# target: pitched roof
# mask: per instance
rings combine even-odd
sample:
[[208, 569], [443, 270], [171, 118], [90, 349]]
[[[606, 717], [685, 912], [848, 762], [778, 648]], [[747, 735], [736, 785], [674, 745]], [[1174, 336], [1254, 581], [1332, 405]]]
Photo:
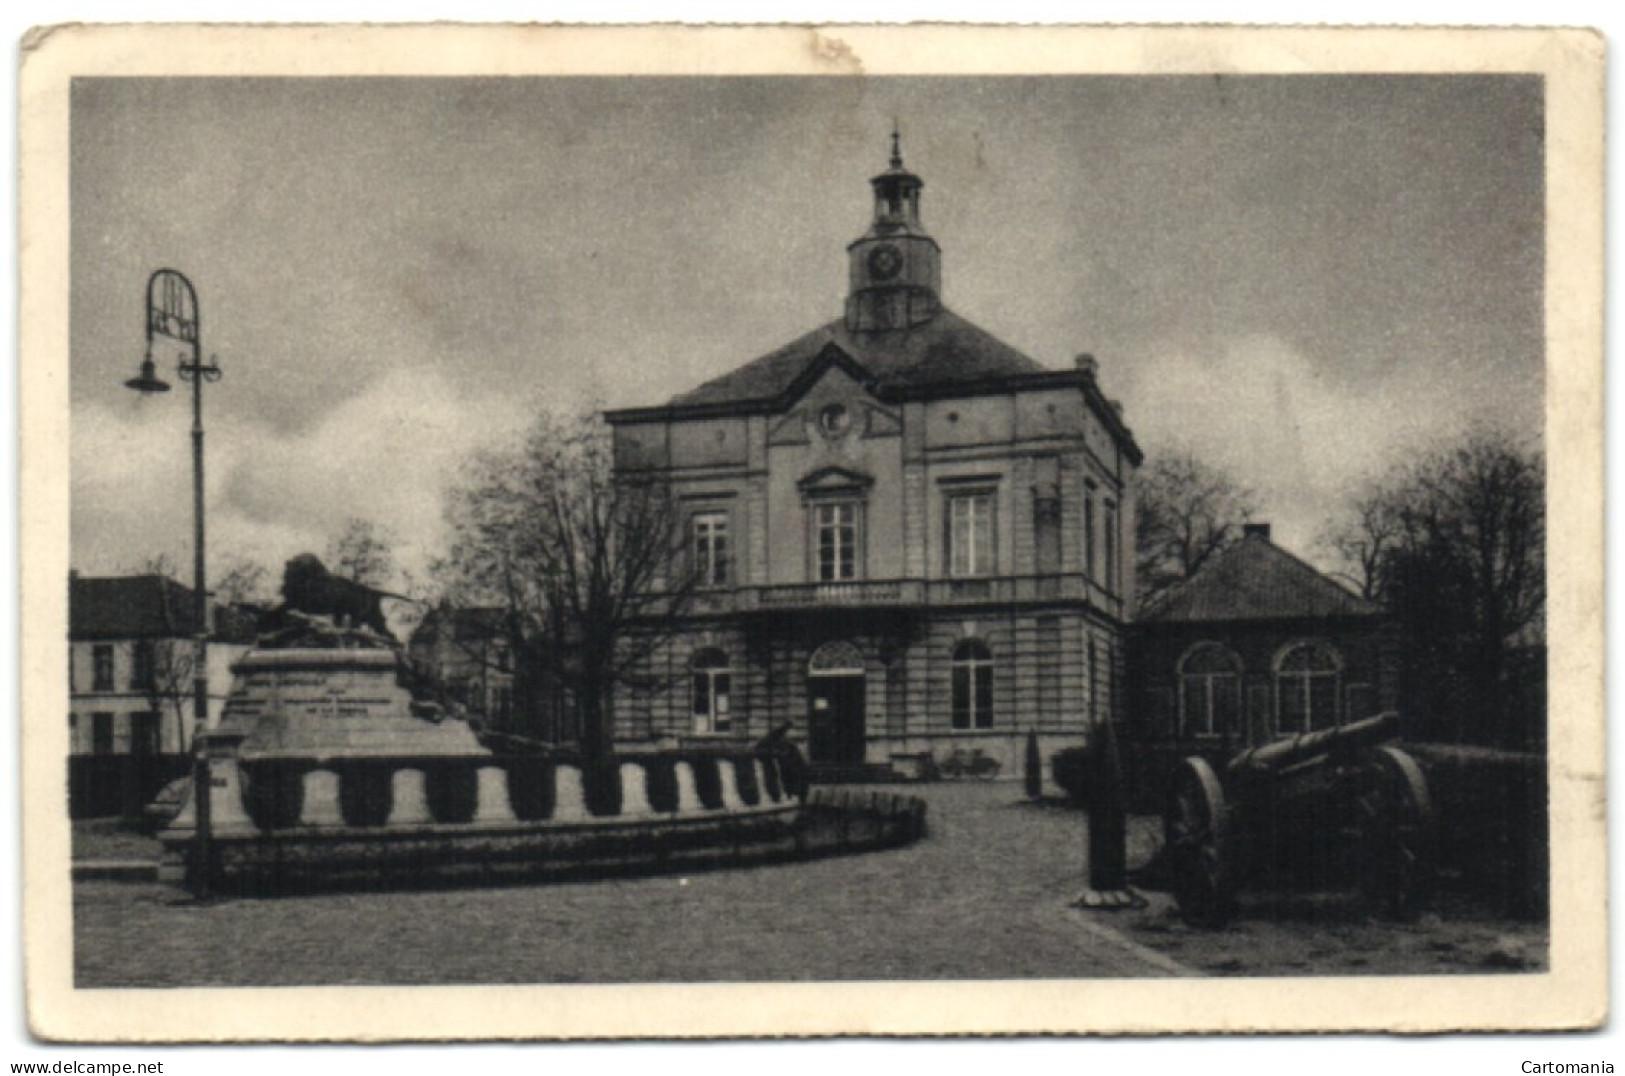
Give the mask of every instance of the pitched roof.
[[786, 392], [831, 343], [855, 360], [869, 378], [874, 391], [882, 395], [918, 389], [977, 384], [993, 379], [1054, 372], [945, 308], [929, 320], [913, 328], [875, 332], [852, 332], [842, 318], [831, 322], [762, 357], [670, 400], [673, 407], [743, 403], [774, 400]]
[[194, 632], [194, 591], [161, 575], [138, 575], [123, 577], [93, 578], [70, 577], [70, 639], [103, 639], [188, 636]]
[[[194, 590], [159, 574], [90, 578], [70, 575], [70, 640], [109, 640], [143, 638], [184, 638], [195, 634]], [[250, 604], [222, 606], [215, 605], [212, 641], [232, 643], [253, 643], [259, 608]]]
[[480, 606], [466, 607], [436, 606], [427, 613], [412, 634], [410, 640], [411, 645], [430, 645], [443, 636], [455, 642], [479, 642], [496, 640], [506, 635], [509, 627], [508, 610], [499, 606]]
[[1381, 615], [1380, 606], [1359, 597], [1260, 534], [1252, 534], [1212, 556], [1194, 574], [1153, 601], [1137, 618], [1143, 623], [1285, 619]]

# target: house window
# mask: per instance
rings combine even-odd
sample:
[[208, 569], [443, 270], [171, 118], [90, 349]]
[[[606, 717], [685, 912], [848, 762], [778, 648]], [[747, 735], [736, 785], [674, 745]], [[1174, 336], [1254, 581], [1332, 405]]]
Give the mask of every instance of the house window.
[[995, 566], [994, 548], [995, 534], [994, 519], [995, 501], [992, 491], [952, 494], [947, 500], [947, 530], [948, 574], [954, 577], [982, 576], [994, 574]]
[[1341, 662], [1335, 651], [1322, 643], [1306, 642], [1290, 646], [1278, 656], [1275, 666], [1277, 732], [1283, 735], [1336, 726], [1338, 722], [1338, 702]]
[[1096, 539], [1095, 496], [1093, 482], [1087, 487], [1084, 505], [1084, 573], [1087, 579], [1093, 580], [1095, 576], [1096, 558]]
[[92, 715], [92, 753], [96, 755], [110, 755], [114, 753], [114, 714], [106, 712], [97, 712]]
[[1181, 734], [1185, 736], [1219, 736], [1236, 731], [1240, 710], [1240, 661], [1233, 652], [1216, 643], [1203, 643], [1189, 650], [1179, 662], [1179, 713]]
[[814, 510], [818, 582], [850, 580], [858, 577], [858, 554], [860, 505], [855, 501], [816, 503]]
[[492, 716], [498, 721], [507, 721], [511, 715], [511, 687], [504, 685], [498, 685], [491, 688], [491, 698], [490, 711]]
[[1103, 504], [1103, 583], [1109, 593], [1117, 593], [1120, 588], [1118, 576], [1117, 549], [1117, 516], [1115, 503], [1107, 499]]
[[977, 640], [965, 640], [955, 649], [952, 660], [953, 728], [957, 730], [982, 729], [991, 728], [993, 723], [993, 703], [992, 692], [993, 670], [992, 657], [987, 645]]
[[509, 647], [500, 644], [496, 649], [494, 663], [497, 671], [503, 673], [512, 673], [512, 653]]
[[153, 756], [159, 754], [159, 715], [154, 712], [137, 712], [129, 714], [130, 730], [130, 754], [142, 756]]
[[130, 688], [139, 691], [152, 691], [155, 686], [155, 651], [154, 642], [144, 639], [135, 641], [133, 648], [133, 657]]
[[114, 650], [112, 644], [98, 644], [93, 647], [93, 678], [92, 691], [107, 692], [114, 690]]
[[709, 648], [698, 652], [692, 661], [693, 677], [693, 711], [695, 732], [701, 734], [728, 732], [731, 724], [731, 676], [727, 655], [719, 649]]
[[728, 514], [724, 512], [703, 512], [692, 516], [693, 552], [693, 564], [698, 585], [707, 587], [727, 585], [730, 579], [729, 530]]

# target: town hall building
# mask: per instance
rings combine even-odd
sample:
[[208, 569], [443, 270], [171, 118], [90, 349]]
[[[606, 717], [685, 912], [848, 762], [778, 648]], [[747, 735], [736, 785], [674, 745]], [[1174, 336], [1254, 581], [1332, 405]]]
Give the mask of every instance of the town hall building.
[[922, 179], [905, 168], [894, 134], [890, 167], [873, 179], [873, 223], [847, 247], [850, 289], [843, 316], [660, 406], [609, 412], [619, 476], [668, 480], [685, 516], [689, 564], [702, 586], [679, 626], [613, 701], [617, 742], [668, 746], [759, 738], [784, 725], [814, 763], [832, 768], [924, 763], [1017, 775], [1029, 732], [1037, 734], [1045, 761], [1058, 749], [1085, 743], [1092, 725], [1118, 710], [1125, 624], [1132, 614], [1133, 476], [1142, 456], [1117, 404], [1101, 393], [1095, 360], [1082, 355], [1067, 369], [1046, 368], [945, 307], [941, 249], [921, 224]]

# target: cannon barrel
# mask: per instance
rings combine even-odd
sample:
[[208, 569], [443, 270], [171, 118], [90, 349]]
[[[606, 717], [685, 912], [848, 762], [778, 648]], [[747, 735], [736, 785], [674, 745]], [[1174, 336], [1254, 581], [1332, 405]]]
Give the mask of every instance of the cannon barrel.
[[1293, 737], [1246, 750], [1233, 757], [1227, 764], [1226, 771], [1260, 773], [1275, 772], [1303, 761], [1326, 755], [1335, 750], [1345, 750], [1376, 745], [1396, 737], [1399, 732], [1399, 714], [1392, 712], [1385, 713], [1337, 727], [1299, 734]]

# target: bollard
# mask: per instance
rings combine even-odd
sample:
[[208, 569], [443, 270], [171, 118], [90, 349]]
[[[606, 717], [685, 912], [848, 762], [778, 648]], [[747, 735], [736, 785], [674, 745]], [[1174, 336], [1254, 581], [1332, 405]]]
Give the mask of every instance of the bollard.
[[1109, 721], [1099, 725], [1100, 734], [1089, 753], [1088, 773], [1090, 778], [1085, 793], [1088, 821], [1089, 886], [1074, 904], [1091, 909], [1111, 909], [1143, 906], [1143, 901], [1128, 888], [1126, 860], [1127, 828], [1126, 790], [1114, 735]]

